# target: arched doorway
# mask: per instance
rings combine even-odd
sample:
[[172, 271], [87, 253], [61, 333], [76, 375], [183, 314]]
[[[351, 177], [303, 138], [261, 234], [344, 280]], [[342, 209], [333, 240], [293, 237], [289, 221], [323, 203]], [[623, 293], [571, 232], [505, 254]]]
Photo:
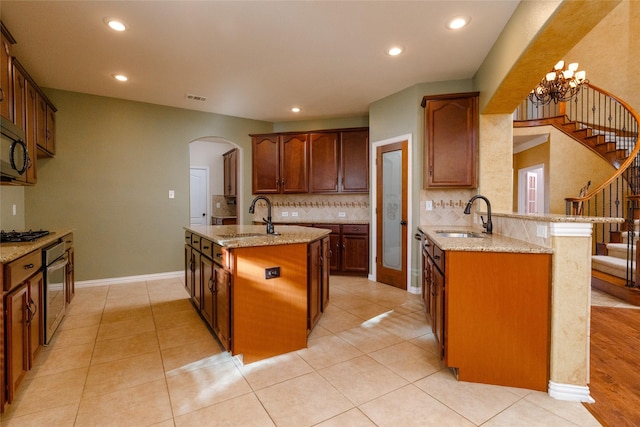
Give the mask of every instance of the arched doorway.
[[236, 197], [224, 197], [224, 162], [223, 155], [233, 149], [238, 149], [237, 173], [237, 189], [242, 188], [242, 161], [243, 153], [241, 148], [236, 144], [224, 138], [218, 137], [204, 137], [194, 140], [189, 144], [190, 160], [190, 214], [192, 226], [197, 218], [205, 218], [203, 225], [211, 225], [211, 216], [237, 216], [237, 222], [241, 224], [243, 208], [240, 194]]

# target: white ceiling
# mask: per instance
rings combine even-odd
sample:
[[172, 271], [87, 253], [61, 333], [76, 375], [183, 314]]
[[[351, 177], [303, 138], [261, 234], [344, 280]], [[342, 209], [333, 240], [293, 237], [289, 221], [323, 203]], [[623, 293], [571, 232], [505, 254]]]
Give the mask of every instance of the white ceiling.
[[[472, 78], [518, 4], [518, 0], [471, 1], [23, 1], [2, 0], [0, 16], [16, 40], [13, 52], [40, 86], [268, 121], [282, 121], [367, 115], [370, 103], [418, 83]], [[459, 15], [472, 17], [471, 24], [457, 32], [445, 28], [446, 20]], [[130, 29], [123, 33], [112, 32], [103, 22], [104, 17], [121, 18]], [[400, 57], [388, 57], [384, 50], [396, 43], [407, 49]], [[119, 84], [110, 76], [114, 73], [125, 73], [131, 80]], [[205, 102], [185, 99], [187, 93], [208, 97]], [[288, 111], [295, 104], [303, 109], [298, 115]]]

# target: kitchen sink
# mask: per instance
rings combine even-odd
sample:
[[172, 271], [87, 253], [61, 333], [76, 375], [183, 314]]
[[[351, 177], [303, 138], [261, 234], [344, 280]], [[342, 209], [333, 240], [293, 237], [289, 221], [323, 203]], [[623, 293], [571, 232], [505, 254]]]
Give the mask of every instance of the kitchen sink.
[[479, 232], [455, 231], [446, 231], [436, 231], [436, 234], [441, 237], [454, 238], [483, 238], [487, 237], [487, 234]]

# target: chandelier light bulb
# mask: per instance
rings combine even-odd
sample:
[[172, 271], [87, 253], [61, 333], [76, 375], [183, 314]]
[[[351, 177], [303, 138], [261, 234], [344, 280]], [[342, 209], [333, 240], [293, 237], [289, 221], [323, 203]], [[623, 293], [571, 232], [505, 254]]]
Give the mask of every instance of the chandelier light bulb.
[[562, 60], [560, 60], [554, 67], [555, 70], [560, 70], [564, 68], [564, 61]]
[[569, 69], [564, 71], [563, 70], [563, 75], [565, 79], [570, 79], [572, 78], [574, 74], [573, 70]]
[[574, 72], [578, 70], [579, 63], [571, 63], [568, 65], [568, 69]]
[[584, 71], [579, 71], [575, 73], [575, 78], [580, 82], [584, 81], [586, 78], [586, 72]]
[[546, 74], [546, 80], [549, 81], [553, 81], [556, 77], [556, 73], [554, 72], [550, 72]]

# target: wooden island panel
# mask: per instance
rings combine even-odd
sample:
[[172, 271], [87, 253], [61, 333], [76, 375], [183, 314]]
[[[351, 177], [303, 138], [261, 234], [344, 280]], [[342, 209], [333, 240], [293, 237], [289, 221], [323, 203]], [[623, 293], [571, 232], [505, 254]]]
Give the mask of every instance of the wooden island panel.
[[[249, 363], [306, 347], [307, 343], [307, 243], [262, 247], [235, 248], [231, 250], [231, 268], [234, 280], [232, 300], [233, 320], [233, 354], [243, 354], [243, 363]], [[280, 277], [265, 280], [265, 268], [280, 267]]]
[[447, 366], [458, 368], [458, 380], [525, 388], [547, 391], [549, 376], [549, 347], [551, 258], [549, 254], [447, 251], [446, 266], [446, 350], [445, 362]]

